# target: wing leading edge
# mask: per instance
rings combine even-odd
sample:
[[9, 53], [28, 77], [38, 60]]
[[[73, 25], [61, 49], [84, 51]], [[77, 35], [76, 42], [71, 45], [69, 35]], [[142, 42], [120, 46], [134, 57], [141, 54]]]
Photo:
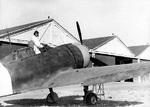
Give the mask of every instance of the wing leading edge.
[[68, 85], [83, 83], [81, 84], [86, 85], [90, 85], [100, 83], [105, 83], [110, 82], [123, 80], [135, 77], [140, 75], [144, 75], [150, 72], [150, 63], [135, 63], [133, 64], [129, 64], [117, 65], [101, 67], [85, 68], [80, 69], [76, 69], [68, 70], [67, 72], [61, 73], [52, 80], [54, 81], [51, 81], [49, 87], [58, 87]]

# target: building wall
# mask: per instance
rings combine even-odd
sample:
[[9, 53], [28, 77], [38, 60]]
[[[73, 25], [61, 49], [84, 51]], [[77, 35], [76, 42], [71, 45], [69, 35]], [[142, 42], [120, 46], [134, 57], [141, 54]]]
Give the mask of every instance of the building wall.
[[108, 65], [115, 65], [115, 57], [111, 56], [103, 55], [96, 54], [95, 57], [99, 60]]
[[[105, 55], [96, 54], [95, 57], [97, 59], [108, 65], [124, 64], [133, 63], [138, 63], [139, 61], [142, 62], [150, 62], [147, 60], [141, 60], [128, 58], [122, 57], [113, 56]], [[146, 74], [142, 76], [135, 77], [130, 79], [125, 80], [125, 81], [130, 82], [150, 82], [150, 73]], [[118, 61], [122, 63], [118, 63], [117, 59], [118, 60], [120, 60]]]
[[132, 61], [133, 63], [137, 63], [138, 61], [138, 59], [133, 59]]
[[[138, 58], [143, 59], [150, 60], [150, 46], [144, 50], [141, 54], [137, 56]], [[141, 59], [141, 61], [142, 61], [142, 60]]]
[[11, 43], [11, 44], [4, 42], [0, 42], [0, 59], [1, 59], [6, 56], [13, 51], [14, 51], [20, 48], [26, 47], [28, 45], [19, 44], [15, 44]]
[[[140, 82], [138, 83], [145, 82], [150, 82], [150, 73], [146, 73], [148, 74], [145, 74], [141, 76], [139, 76], [134, 78], [134, 82]], [[146, 62], [150, 62], [150, 61], [141, 59], [142, 60], [134, 59], [133, 62], [134, 63]], [[142, 72], [142, 71], [141, 70], [141, 72]]]
[[100, 47], [95, 50], [97, 52], [103, 53], [111, 55], [120, 56], [133, 57], [134, 55], [121, 41], [117, 38], [115, 38], [112, 40]]
[[[148, 74], [144, 74], [142, 77], [141, 75], [141, 82], [150, 82], [150, 73], [146, 73]], [[141, 59], [140, 62], [150, 62], [150, 61]], [[150, 52], [150, 51], [149, 50], [149, 52]], [[150, 57], [149, 58], [150, 60]], [[142, 71], [141, 70], [141, 72], [142, 72]]]

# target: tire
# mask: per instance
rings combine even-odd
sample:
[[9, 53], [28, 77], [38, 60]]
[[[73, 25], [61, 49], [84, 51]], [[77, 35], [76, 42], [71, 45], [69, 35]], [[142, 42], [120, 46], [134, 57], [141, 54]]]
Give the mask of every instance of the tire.
[[96, 94], [92, 93], [88, 93], [86, 96], [86, 100], [85, 98], [86, 102], [86, 104], [91, 105], [95, 105], [96, 104], [98, 99]]
[[46, 102], [49, 104], [57, 103], [59, 98], [58, 99], [58, 95], [54, 92], [53, 93], [49, 93], [46, 98]]

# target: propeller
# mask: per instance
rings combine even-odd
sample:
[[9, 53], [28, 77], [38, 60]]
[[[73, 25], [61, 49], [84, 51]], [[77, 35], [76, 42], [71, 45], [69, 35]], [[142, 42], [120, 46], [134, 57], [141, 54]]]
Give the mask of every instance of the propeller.
[[[97, 65], [99, 64], [99, 66], [105, 66], [108, 65], [103, 62], [99, 60], [94, 57], [93, 58], [91, 54], [90, 59], [90, 61]], [[77, 20], [76, 23], [76, 24], [79, 37], [81, 44], [82, 46], [83, 44], [82, 34], [81, 31], [80, 26]], [[92, 53], [93, 55], [93, 52]]]
[[77, 20], [76, 23], [76, 24], [79, 37], [81, 44], [83, 44], [82, 35], [79, 23], [78, 22]]

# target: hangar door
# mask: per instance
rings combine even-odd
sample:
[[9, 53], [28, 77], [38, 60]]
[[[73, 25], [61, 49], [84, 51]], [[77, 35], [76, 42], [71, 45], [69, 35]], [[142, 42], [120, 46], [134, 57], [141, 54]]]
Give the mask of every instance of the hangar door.
[[[133, 62], [132, 58], [122, 57], [117, 56], [115, 60], [116, 65], [124, 64], [128, 64], [133, 63]], [[126, 80], [124, 81], [126, 82], [133, 82], [133, 78], [131, 78]]]

